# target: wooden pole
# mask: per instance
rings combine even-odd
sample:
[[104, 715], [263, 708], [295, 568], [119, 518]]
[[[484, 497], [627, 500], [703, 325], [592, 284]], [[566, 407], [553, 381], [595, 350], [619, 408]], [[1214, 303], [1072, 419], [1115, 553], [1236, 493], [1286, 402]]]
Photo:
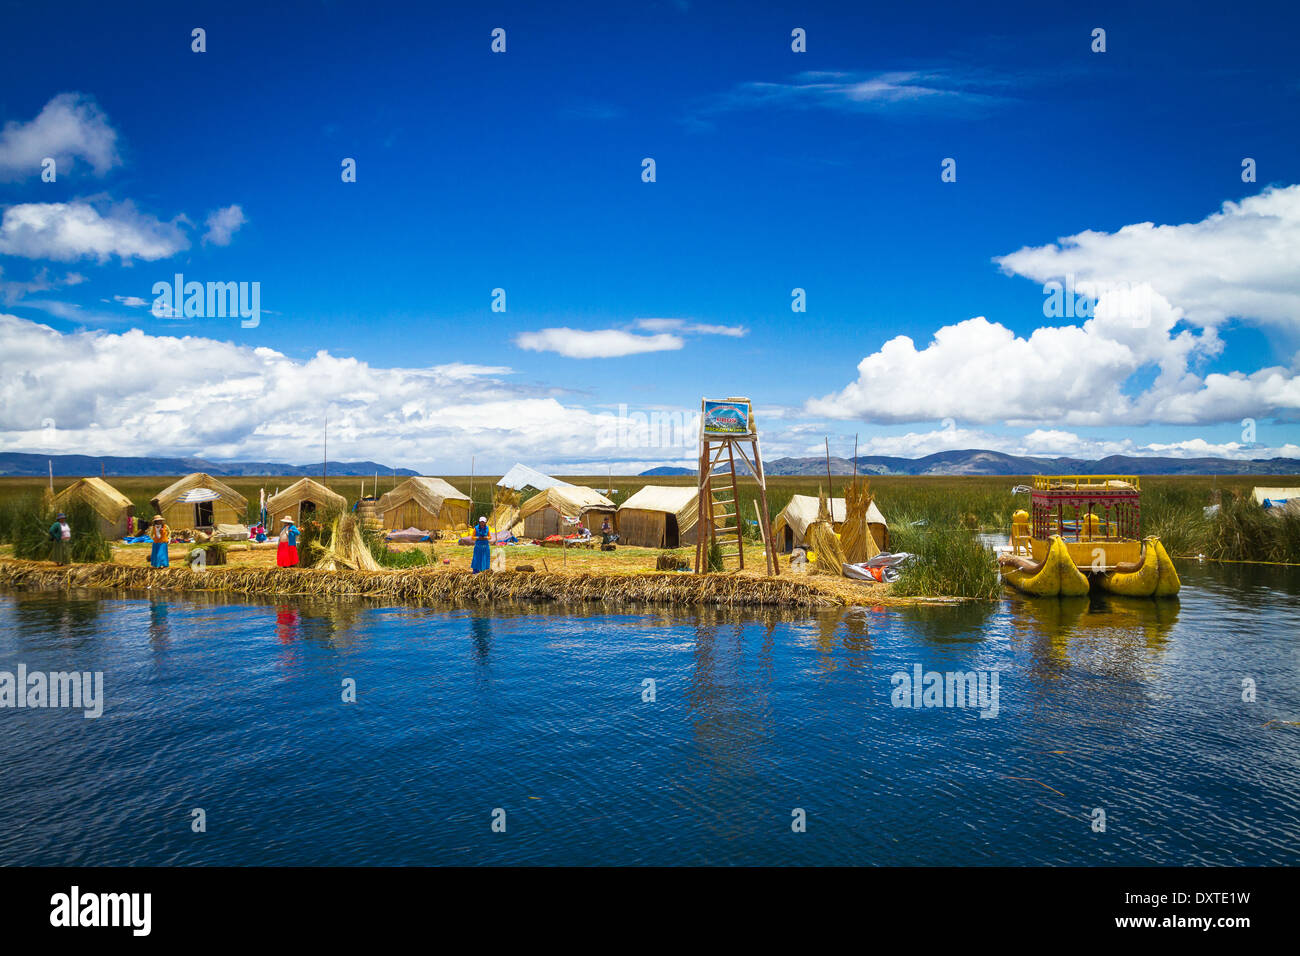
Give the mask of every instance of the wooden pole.
[[[475, 460], [475, 456], [471, 456], [470, 488], [471, 512], [474, 507], [474, 482]], [[471, 514], [471, 518], [472, 520], [475, 516]]]
[[828, 509], [833, 524], [833, 486], [831, 476], [831, 468], [829, 450], [829, 439], [826, 435], [826, 459], [828, 482]]
[[855, 438], [853, 462], [853, 484], [856, 489], [856, 480], [858, 461], [857, 463], [858, 453], [858, 436], [855, 432]]

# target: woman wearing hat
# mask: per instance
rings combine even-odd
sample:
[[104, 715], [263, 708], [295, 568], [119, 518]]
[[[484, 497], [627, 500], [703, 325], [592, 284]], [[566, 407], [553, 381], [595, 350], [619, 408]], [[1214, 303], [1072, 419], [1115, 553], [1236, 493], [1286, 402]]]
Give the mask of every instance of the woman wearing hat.
[[298, 565], [299, 557], [296, 542], [300, 533], [291, 516], [285, 516], [282, 520], [282, 527], [278, 537], [277, 562], [278, 567], [291, 567]]
[[51, 543], [51, 559], [58, 565], [65, 565], [69, 563], [69, 558], [71, 535], [71, 529], [63, 512], [57, 514], [55, 523], [49, 528], [49, 535]]
[[171, 533], [170, 528], [166, 525], [162, 516], [155, 514], [148, 533], [152, 543], [151, 548], [150, 565], [156, 568], [169, 567], [169, 546]]
[[480, 517], [474, 531], [474, 547], [471, 568], [472, 573], [478, 573], [489, 569], [491, 562], [491, 553], [490, 546], [491, 534], [486, 517]]

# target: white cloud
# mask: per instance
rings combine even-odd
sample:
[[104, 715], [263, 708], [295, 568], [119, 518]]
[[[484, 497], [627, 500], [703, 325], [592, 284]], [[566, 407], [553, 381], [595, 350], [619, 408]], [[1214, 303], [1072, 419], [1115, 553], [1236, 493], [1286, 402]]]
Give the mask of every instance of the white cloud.
[[117, 134], [93, 99], [74, 93], [62, 93], [50, 100], [36, 117], [28, 122], [10, 121], [0, 131], [0, 181], [12, 181], [41, 175], [43, 160], [48, 157], [56, 160], [56, 172], [61, 175], [73, 168], [75, 159], [89, 163], [95, 174], [101, 176], [120, 163], [116, 146]]
[[149, 300], [136, 296], [128, 296], [116, 295], [112, 298], [117, 302], [128, 307], [143, 307], [149, 305]]
[[653, 332], [677, 332], [683, 334], [718, 335], [733, 337], [744, 337], [749, 331], [743, 326], [730, 326], [698, 323], [676, 318], [646, 318], [636, 320], [635, 327]]
[[202, 242], [220, 246], [228, 246], [235, 232], [247, 221], [241, 206], [237, 204], [215, 210], [209, 214], [205, 221], [206, 230]]
[[[1188, 227], [1127, 226], [1111, 237], [1088, 233], [1054, 246], [1024, 250], [998, 260], [1006, 270], [1038, 280], [1059, 279], [1064, 271], [1101, 288], [1090, 317], [1082, 323], [1040, 327], [1025, 337], [981, 316], [940, 328], [922, 349], [908, 336], [896, 336], [858, 364], [858, 379], [840, 391], [807, 402], [807, 412], [822, 417], [899, 423], [952, 417], [978, 423], [1093, 425], [1193, 424], [1290, 415], [1300, 409], [1300, 355], [1290, 358], [1291, 365], [1204, 375], [1195, 370], [1224, 349], [1216, 326], [1226, 315], [1282, 322], [1290, 308], [1291, 324], [1300, 313], [1300, 187], [1267, 191]], [[1138, 299], [1147, 306], [1139, 317], [1129, 310]], [[1138, 388], [1140, 372], [1155, 376]]]
[[93, 204], [79, 200], [66, 203], [31, 203], [14, 205], [5, 209], [0, 225], [0, 254], [36, 259], [64, 261], [90, 257], [103, 263], [116, 254], [124, 263], [136, 258], [151, 261], [169, 257], [189, 247], [189, 241], [177, 220], [165, 222], [136, 210], [130, 201], [107, 206], [102, 214]]
[[[464, 474], [471, 454], [479, 454], [478, 468], [506, 467], [516, 458], [533, 461], [590, 459], [607, 417], [565, 404], [537, 389], [505, 383], [510, 368], [451, 362], [430, 368], [376, 368], [356, 359], [320, 352], [302, 361], [268, 348], [253, 348], [196, 336], [155, 336], [136, 329], [118, 334], [98, 331], [64, 333], [15, 316], [0, 313], [0, 449], [55, 453], [188, 455], [301, 463], [319, 460], [322, 421], [328, 411], [331, 457], [373, 460]], [[54, 419], [54, 429], [42, 428], [45, 419]]]
[[[51, 278], [47, 268], [41, 268], [28, 280], [0, 280], [0, 301], [10, 304], [21, 302], [29, 293], [49, 291], [63, 287], [77, 285], [85, 281], [85, 277], [75, 272], [67, 273], [63, 278]], [[0, 278], [5, 271], [0, 266]]]
[[707, 104], [701, 112], [706, 114], [737, 110], [780, 107], [795, 109], [815, 108], [878, 113], [901, 111], [944, 110], [970, 115], [972, 111], [999, 105], [1005, 98], [999, 91], [1006, 83], [987, 74], [963, 73], [945, 69], [868, 72], [811, 71], [798, 74], [783, 82], [752, 81], [739, 84]]
[[590, 330], [578, 330], [564, 327], [520, 333], [514, 343], [520, 348], [533, 351], [551, 351], [570, 358], [610, 358], [642, 353], [677, 350], [684, 346], [684, 340], [678, 335], [669, 334], [639, 335], [618, 329]]
[[1087, 231], [1060, 239], [1058, 243], [1026, 248], [994, 259], [1005, 272], [1043, 282], [1060, 280], [1070, 274], [1083, 281], [1116, 284], [1148, 285], [1166, 300], [1178, 306], [1185, 320], [1198, 326], [1218, 326], [1229, 318], [1242, 318], [1300, 330], [1300, 184], [1281, 188], [1269, 188], [1240, 202], [1225, 202], [1221, 210], [1198, 222], [1156, 226], [1149, 222], [1124, 226], [1115, 233]]

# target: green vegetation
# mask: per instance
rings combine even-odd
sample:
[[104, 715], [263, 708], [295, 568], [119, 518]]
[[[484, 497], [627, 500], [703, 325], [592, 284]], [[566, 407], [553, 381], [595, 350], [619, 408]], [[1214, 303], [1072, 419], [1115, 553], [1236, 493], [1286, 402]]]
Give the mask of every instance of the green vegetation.
[[[66, 517], [72, 532], [68, 559], [75, 563], [97, 563], [112, 560], [111, 546], [101, 532], [98, 518], [88, 504], [78, 500], [68, 507]], [[53, 560], [55, 545], [48, 532], [56, 519], [54, 510], [41, 509], [26, 512], [25, 517], [20, 517], [9, 531], [14, 548], [14, 557], [33, 560]]]
[[891, 550], [910, 552], [915, 557], [900, 568], [900, 577], [894, 586], [894, 593], [901, 595], [947, 596], [993, 600], [1002, 594], [1002, 586], [994, 554], [973, 532], [963, 527], [912, 524], [910, 517], [905, 516], [896, 526], [891, 526]]

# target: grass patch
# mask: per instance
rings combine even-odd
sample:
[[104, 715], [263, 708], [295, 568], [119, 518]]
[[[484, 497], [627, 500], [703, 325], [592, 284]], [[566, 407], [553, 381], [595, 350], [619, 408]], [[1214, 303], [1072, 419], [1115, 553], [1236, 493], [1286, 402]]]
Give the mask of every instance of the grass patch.
[[1002, 586], [993, 551], [964, 527], [913, 526], [909, 521], [903, 521], [892, 532], [894, 550], [912, 553], [914, 557], [900, 568], [900, 576], [893, 586], [894, 593], [903, 596], [947, 596], [981, 599], [996, 599], [1002, 595]]

